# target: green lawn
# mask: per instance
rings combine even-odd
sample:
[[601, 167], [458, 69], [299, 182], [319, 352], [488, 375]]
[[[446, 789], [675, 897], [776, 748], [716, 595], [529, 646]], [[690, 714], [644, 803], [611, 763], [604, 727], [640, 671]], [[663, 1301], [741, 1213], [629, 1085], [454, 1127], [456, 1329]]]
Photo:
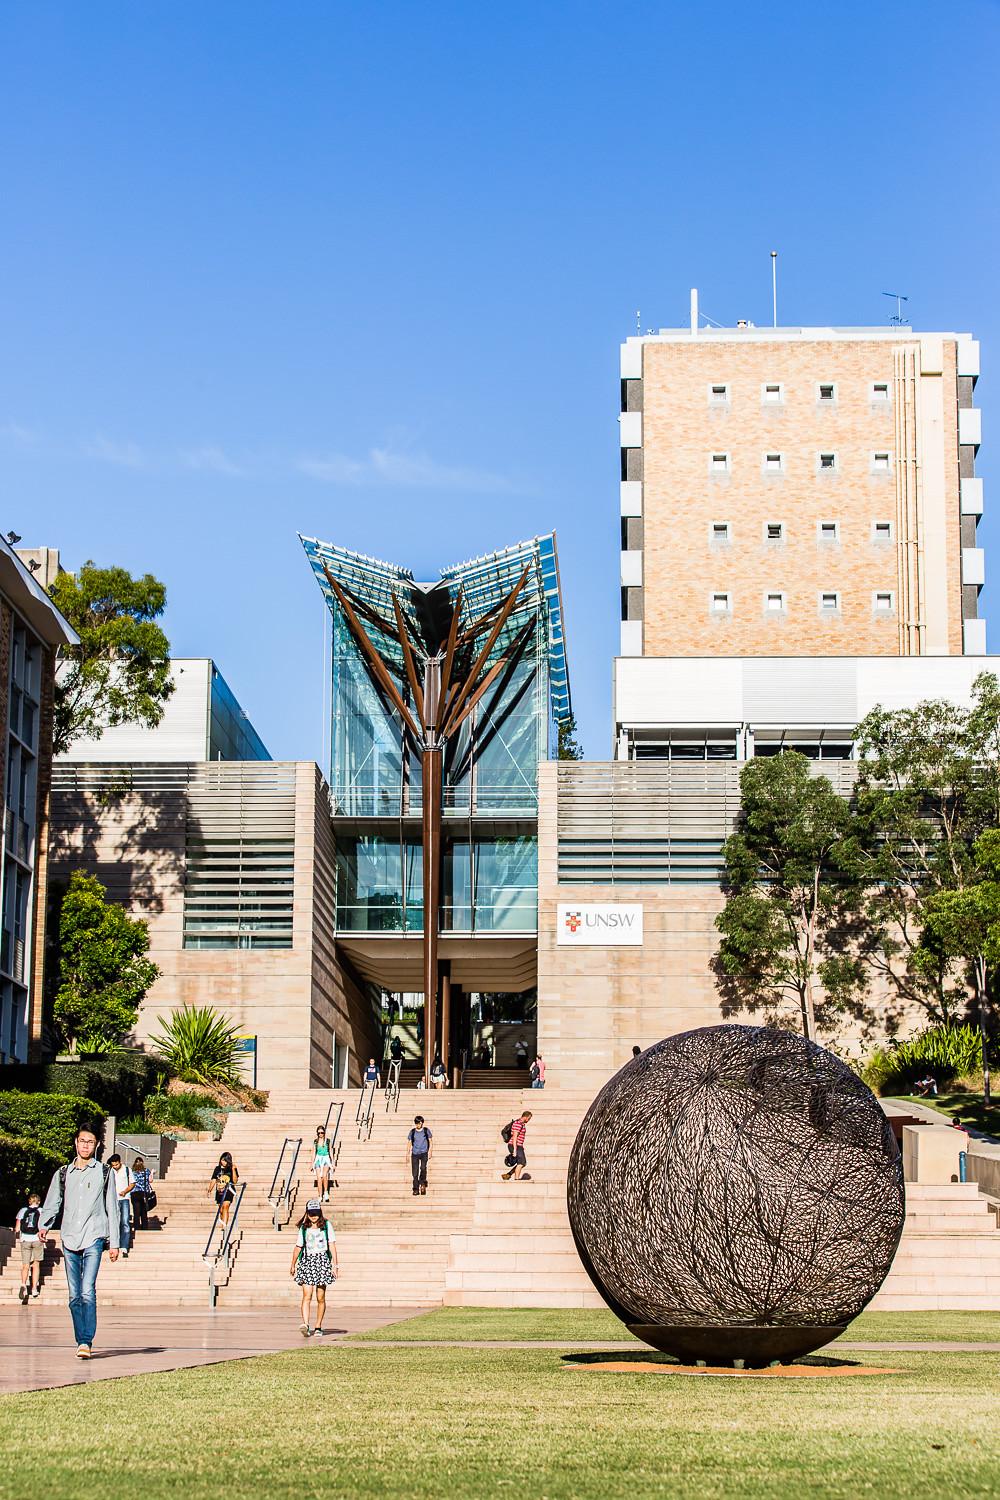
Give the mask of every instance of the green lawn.
[[880, 1361], [903, 1373], [881, 1377], [723, 1380], [568, 1368], [558, 1351], [309, 1348], [264, 1358], [8, 1398], [0, 1400], [1, 1500], [33, 1500], [49, 1494], [76, 1500], [202, 1500], [259, 1495], [275, 1500], [349, 1497], [353, 1500], [476, 1500], [509, 1495], [514, 1500], [713, 1500], [817, 1497], [832, 1500], [919, 1494], [922, 1500], [996, 1496], [1000, 1457], [1000, 1395], [996, 1355], [899, 1354]]
[[955, 1090], [948, 1092], [943, 1092], [936, 1098], [926, 1098], [914, 1095], [906, 1096], [893, 1096], [894, 1101], [903, 1104], [919, 1104], [939, 1111], [950, 1118], [959, 1116], [963, 1122], [982, 1132], [1000, 1139], [1000, 1105], [994, 1100], [989, 1107], [984, 1105], [981, 1093], [974, 1093], [964, 1090]]
[[[358, 1339], [383, 1341], [439, 1339], [472, 1340], [591, 1340], [599, 1342], [629, 1339], [631, 1335], [609, 1310], [502, 1309], [496, 1308], [445, 1307], [362, 1335]], [[876, 1312], [862, 1314], [850, 1327], [844, 1338], [854, 1341], [942, 1341], [1000, 1343], [1000, 1312], [947, 1312], [908, 1313]]]

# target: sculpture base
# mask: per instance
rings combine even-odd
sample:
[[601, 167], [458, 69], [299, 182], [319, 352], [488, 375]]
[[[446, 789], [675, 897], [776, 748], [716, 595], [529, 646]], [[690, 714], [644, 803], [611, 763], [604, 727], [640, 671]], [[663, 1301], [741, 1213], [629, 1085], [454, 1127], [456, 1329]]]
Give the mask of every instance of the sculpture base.
[[714, 1325], [686, 1326], [630, 1323], [626, 1325], [633, 1335], [649, 1345], [673, 1356], [685, 1365], [699, 1360], [713, 1366], [731, 1365], [740, 1360], [746, 1367], [765, 1367], [774, 1362], [788, 1363], [828, 1343], [845, 1332], [847, 1324], [816, 1327]]

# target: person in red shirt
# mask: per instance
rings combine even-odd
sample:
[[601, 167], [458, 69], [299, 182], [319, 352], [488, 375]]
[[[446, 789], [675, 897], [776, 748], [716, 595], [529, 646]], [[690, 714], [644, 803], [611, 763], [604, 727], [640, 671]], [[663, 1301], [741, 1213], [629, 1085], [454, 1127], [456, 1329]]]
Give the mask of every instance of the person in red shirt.
[[525, 1110], [520, 1117], [512, 1122], [509, 1144], [509, 1155], [514, 1159], [514, 1165], [506, 1172], [502, 1174], [503, 1180], [509, 1181], [512, 1177], [516, 1180], [531, 1180], [530, 1174], [525, 1172], [526, 1158], [524, 1147], [527, 1123], [532, 1117], [532, 1111]]

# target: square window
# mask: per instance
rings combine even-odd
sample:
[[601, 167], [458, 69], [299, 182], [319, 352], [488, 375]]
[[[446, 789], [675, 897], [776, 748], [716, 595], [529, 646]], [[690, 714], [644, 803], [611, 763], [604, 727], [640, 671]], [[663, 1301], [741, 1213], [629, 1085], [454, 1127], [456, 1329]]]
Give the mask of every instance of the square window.
[[764, 456], [764, 461], [763, 465], [765, 472], [774, 473], [778, 473], [782, 472], [783, 466], [783, 459], [781, 453], [766, 453]]
[[723, 474], [729, 471], [729, 453], [713, 453], [710, 457], [710, 472], [718, 474]]
[[765, 383], [762, 388], [762, 401], [766, 404], [780, 404], [783, 399], [783, 386], [779, 383]]
[[893, 523], [889, 520], [877, 520], [872, 523], [872, 540], [875, 542], [888, 543], [892, 541]]
[[884, 451], [872, 453], [872, 471], [878, 473], [888, 473], [890, 468], [890, 454]]
[[710, 534], [711, 540], [716, 544], [727, 544], [731, 540], [730, 525], [729, 521], [714, 521], [711, 523]]
[[894, 611], [894, 592], [887, 590], [885, 591], [875, 591], [873, 594], [873, 611], [876, 613], [890, 613]]
[[836, 398], [836, 387], [835, 383], [820, 383], [817, 388], [817, 399], [821, 402], [833, 402]]
[[729, 388], [727, 384], [710, 384], [708, 391], [708, 399], [710, 404], [717, 405], [728, 404], [729, 400]]
[[765, 540], [772, 542], [779, 542], [783, 540], [784, 536], [784, 526], [782, 522], [765, 522]]
[[890, 398], [890, 387], [888, 382], [873, 382], [871, 389], [871, 398], [873, 402], [888, 402]]
[[839, 592], [833, 591], [825, 591], [820, 593], [819, 598], [819, 607], [821, 613], [834, 613], [840, 610], [840, 597]]
[[731, 609], [730, 596], [729, 592], [713, 592], [710, 596], [710, 609], [713, 614], [722, 614], [729, 613]]
[[827, 452], [819, 454], [819, 466], [820, 470], [832, 471], [836, 469], [836, 454], [831, 452]]
[[835, 521], [822, 521], [817, 524], [818, 536], [820, 541], [824, 542], [835, 543], [839, 541], [839, 523]]
[[764, 596], [764, 603], [765, 611], [769, 613], [780, 613], [784, 611], [785, 607], [785, 593], [778, 591], [767, 591]]

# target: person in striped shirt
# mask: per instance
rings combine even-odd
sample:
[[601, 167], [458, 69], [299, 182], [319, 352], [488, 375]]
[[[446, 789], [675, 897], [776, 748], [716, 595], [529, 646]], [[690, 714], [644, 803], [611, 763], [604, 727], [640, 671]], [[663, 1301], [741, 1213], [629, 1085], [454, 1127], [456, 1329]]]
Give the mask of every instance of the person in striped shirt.
[[524, 1146], [527, 1124], [532, 1117], [532, 1112], [527, 1110], [511, 1123], [511, 1131], [509, 1143], [509, 1155], [514, 1161], [514, 1165], [502, 1175], [504, 1180], [508, 1182], [512, 1177], [516, 1180], [531, 1180], [530, 1174], [525, 1172], [526, 1158]]

